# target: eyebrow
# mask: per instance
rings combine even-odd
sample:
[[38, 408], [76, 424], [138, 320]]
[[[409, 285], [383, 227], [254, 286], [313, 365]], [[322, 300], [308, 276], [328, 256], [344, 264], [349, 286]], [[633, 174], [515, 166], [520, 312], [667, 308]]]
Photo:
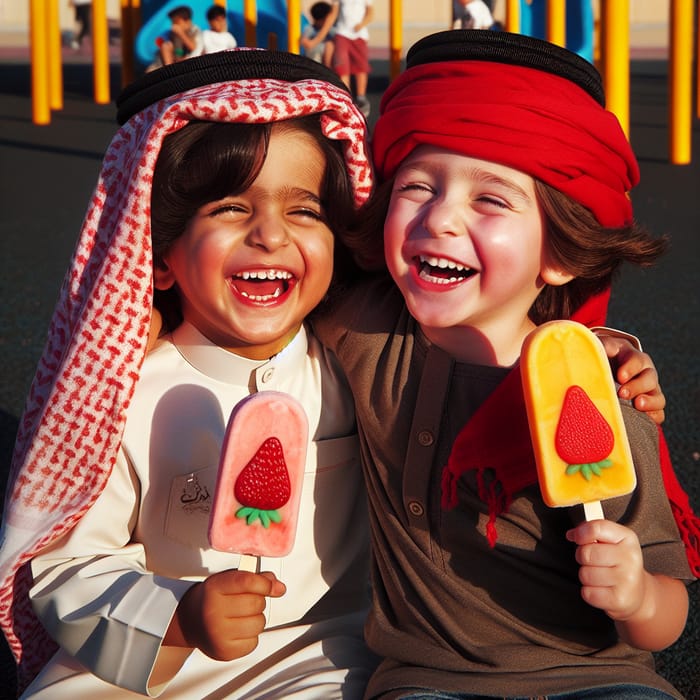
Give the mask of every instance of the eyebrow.
[[513, 193], [513, 195], [528, 201], [532, 201], [532, 197], [517, 183], [509, 179], [477, 167], [468, 168], [468, 173], [470, 177], [483, 183], [498, 186], [506, 189]]
[[[529, 194], [517, 183], [512, 180], [489, 171], [477, 166], [466, 166], [460, 171], [466, 179], [470, 179], [483, 184], [496, 186], [508, 190], [512, 195], [521, 199], [529, 203], [533, 201], [533, 197]], [[438, 175], [444, 169], [442, 165], [433, 163], [430, 159], [419, 158], [403, 166], [400, 171], [404, 173], [408, 173], [421, 171], [434, 176]]]

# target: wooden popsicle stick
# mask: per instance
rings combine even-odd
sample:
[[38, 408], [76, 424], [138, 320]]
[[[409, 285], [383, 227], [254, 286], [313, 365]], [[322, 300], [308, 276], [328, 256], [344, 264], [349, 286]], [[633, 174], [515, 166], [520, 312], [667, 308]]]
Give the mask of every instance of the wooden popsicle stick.
[[602, 507], [601, 501], [591, 501], [583, 504], [584, 509], [584, 513], [586, 521], [599, 520], [604, 519], [604, 515]]
[[260, 560], [258, 556], [246, 554], [241, 554], [238, 570], [242, 571], [246, 571], [254, 573], [259, 573]]

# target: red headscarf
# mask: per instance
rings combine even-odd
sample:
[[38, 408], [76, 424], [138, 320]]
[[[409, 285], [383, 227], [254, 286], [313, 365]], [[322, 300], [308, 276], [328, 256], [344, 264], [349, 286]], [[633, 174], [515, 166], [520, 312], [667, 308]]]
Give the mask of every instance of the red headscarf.
[[580, 86], [564, 77], [533, 68], [479, 60], [455, 60], [417, 65], [409, 68], [390, 85], [381, 102], [381, 115], [374, 130], [372, 147], [375, 167], [382, 180], [391, 177], [405, 157], [418, 145], [427, 144], [455, 151], [472, 157], [499, 163], [528, 174], [562, 192], [593, 212], [600, 224], [606, 227], [619, 227], [632, 222], [632, 209], [627, 193], [639, 181], [639, 169], [633, 152], [614, 114], [608, 111]]

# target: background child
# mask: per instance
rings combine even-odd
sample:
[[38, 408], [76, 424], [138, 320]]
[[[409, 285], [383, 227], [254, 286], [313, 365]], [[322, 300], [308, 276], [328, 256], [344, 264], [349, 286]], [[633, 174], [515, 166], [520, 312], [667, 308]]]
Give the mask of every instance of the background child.
[[76, 23], [80, 26], [78, 33], [71, 41], [71, 48], [76, 49], [80, 49], [85, 38], [89, 38], [91, 34], [91, 26], [92, 0], [69, 0], [69, 5], [73, 7], [74, 9]]
[[[332, 275], [335, 236], [370, 191], [370, 170], [364, 147], [364, 121], [335, 73], [308, 59], [264, 51], [232, 51], [196, 58], [148, 75], [124, 93], [118, 110], [125, 124], [112, 141], [51, 328], [49, 343], [33, 386], [18, 438], [3, 529], [1, 622], [26, 682], [55, 648], [44, 629], [62, 646], [28, 690], [26, 697], [131, 697], [133, 691], [169, 698], [216, 697], [361, 697], [373, 661], [361, 638], [366, 605], [368, 536], [351, 398], [333, 360], [304, 329], [304, 317], [326, 293]], [[287, 557], [261, 560], [265, 575], [237, 572], [239, 556], [211, 550], [207, 541], [208, 512], [227, 416], [239, 399], [264, 388], [288, 392], [303, 404], [311, 425], [296, 545]], [[185, 318], [144, 360], [152, 303], [151, 280], [159, 292], [158, 304], [169, 318]], [[29, 595], [42, 622], [31, 616]]]
[[305, 28], [300, 39], [300, 44], [305, 54], [314, 60], [327, 66], [331, 66], [334, 45], [333, 40], [334, 33], [333, 26], [326, 28], [326, 22], [332, 10], [331, 4], [327, 2], [316, 2], [311, 5], [309, 12], [312, 21]]
[[192, 21], [192, 11], [189, 6], [184, 5], [173, 8], [168, 14], [171, 24], [170, 30], [157, 40], [158, 52], [156, 59], [149, 67], [149, 71], [161, 66], [168, 65], [202, 54], [202, 30]]
[[347, 375], [355, 398], [370, 505], [374, 598], [365, 634], [372, 649], [385, 658], [369, 685], [366, 698], [496, 697], [591, 697], [681, 697], [654, 670], [650, 652], [673, 642], [682, 631], [688, 604], [683, 580], [692, 580], [688, 557], [699, 571], [697, 551], [685, 551], [677, 522], [699, 531], [668, 464], [662, 474], [657, 429], [639, 413], [624, 409], [640, 484], [631, 496], [605, 502], [606, 520], [581, 524], [581, 508], [549, 509], [540, 499], [517, 366], [522, 340], [539, 322], [568, 316], [589, 324], [603, 322], [609, 282], [623, 260], [649, 265], [664, 247], [633, 223], [628, 191], [639, 179], [636, 161], [615, 117], [604, 109], [600, 79], [592, 66], [567, 51], [527, 37], [479, 31], [453, 31], [425, 38], [409, 51], [406, 70], [385, 92], [373, 140], [375, 167], [383, 181], [359, 244], [366, 260], [376, 259], [383, 223], [385, 256], [393, 282], [381, 276], [315, 324], [319, 337], [335, 351]]
[[494, 20], [489, 6], [482, 0], [453, 0], [453, 29], [476, 29], [489, 30], [494, 24]]
[[[326, 22], [326, 28], [335, 27], [334, 40], [333, 67], [346, 85], [350, 88], [352, 76], [354, 77], [355, 103], [366, 118], [370, 115], [370, 105], [367, 95], [368, 76], [370, 71], [368, 40], [369, 36], [368, 26], [372, 20], [373, 14], [372, 0], [333, 0], [333, 10]], [[322, 40], [325, 29], [319, 32]]]
[[206, 17], [209, 25], [208, 29], [203, 30], [202, 35], [202, 53], [206, 54], [236, 48], [237, 44], [235, 37], [228, 31], [228, 27], [226, 9], [219, 5], [214, 5], [207, 10]]

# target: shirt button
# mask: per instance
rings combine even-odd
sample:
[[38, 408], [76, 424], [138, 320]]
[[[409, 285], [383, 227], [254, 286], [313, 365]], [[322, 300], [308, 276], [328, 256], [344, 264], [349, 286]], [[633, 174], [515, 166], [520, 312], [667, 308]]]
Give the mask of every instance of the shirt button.
[[265, 370], [262, 376], [262, 382], [264, 383], [268, 383], [272, 378], [274, 374], [274, 369], [272, 368], [268, 368], [270, 369]]
[[424, 507], [420, 502], [416, 501], [411, 501], [408, 505], [409, 512], [416, 517], [420, 517], [424, 515]]
[[428, 430], [423, 430], [418, 433], [418, 441], [421, 446], [428, 446], [432, 445], [434, 441], [434, 437], [432, 433]]

